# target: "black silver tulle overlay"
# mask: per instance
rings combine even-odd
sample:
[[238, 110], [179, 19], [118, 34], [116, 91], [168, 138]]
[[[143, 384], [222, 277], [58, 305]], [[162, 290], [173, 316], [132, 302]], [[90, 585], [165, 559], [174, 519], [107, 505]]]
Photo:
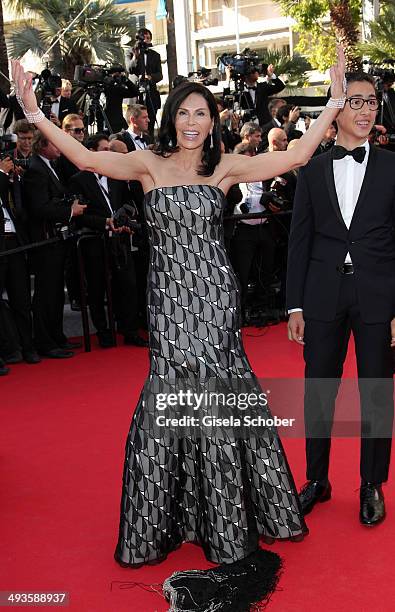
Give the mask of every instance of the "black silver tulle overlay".
[[[281, 443], [274, 429], [267, 428], [263, 435], [237, 438], [224, 432], [196, 437], [181, 437], [170, 428], [160, 437], [154, 431], [143, 391], [133, 417], [126, 445], [119, 536], [115, 557], [119, 563], [133, 567], [161, 561], [184, 542], [194, 542], [202, 546], [208, 560], [220, 564], [238, 561], [257, 550], [259, 535], [282, 539], [301, 536], [307, 532], [294, 484]], [[224, 247], [222, 231], [223, 194], [219, 188], [205, 185], [156, 188], [145, 196], [145, 209], [151, 244], [151, 258], [148, 282], [148, 299], [150, 366], [147, 384], [178, 380], [235, 380], [256, 382], [241, 341], [238, 285]]]

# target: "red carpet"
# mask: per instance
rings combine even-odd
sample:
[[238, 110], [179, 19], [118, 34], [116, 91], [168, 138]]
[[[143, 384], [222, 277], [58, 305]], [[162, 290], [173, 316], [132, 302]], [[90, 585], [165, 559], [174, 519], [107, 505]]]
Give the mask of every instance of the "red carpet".
[[[160, 583], [176, 569], [209, 567], [200, 548], [190, 544], [183, 546], [161, 565], [135, 570], [121, 569], [112, 559], [117, 533], [124, 444], [130, 421], [148, 366], [147, 350], [121, 346], [107, 351], [95, 348], [91, 354], [81, 353], [72, 360], [46, 362], [38, 366], [14, 365], [10, 375], [0, 380], [1, 408], [0, 485], [1, 565], [0, 590], [37, 591], [69, 591], [70, 610], [85, 612], [161, 612], [167, 610], [166, 602], [149, 585]], [[333, 500], [317, 507], [307, 519], [311, 534], [301, 543], [277, 543], [271, 548], [284, 558], [285, 570], [269, 606], [270, 610], [283, 612], [327, 610], [334, 611], [393, 611], [395, 598], [393, 567], [395, 524], [393, 476], [385, 490], [388, 518], [378, 529], [367, 530], [358, 524], [359, 492], [359, 440], [334, 440], [331, 469]], [[257, 374], [264, 377], [301, 376], [303, 372], [301, 349], [286, 340], [285, 328], [281, 325], [264, 330], [249, 329], [245, 334], [246, 349]], [[304, 444], [303, 440], [285, 439], [284, 443], [298, 486], [304, 482]], [[354, 372], [353, 358], [349, 358], [346, 371], [349, 376]]]

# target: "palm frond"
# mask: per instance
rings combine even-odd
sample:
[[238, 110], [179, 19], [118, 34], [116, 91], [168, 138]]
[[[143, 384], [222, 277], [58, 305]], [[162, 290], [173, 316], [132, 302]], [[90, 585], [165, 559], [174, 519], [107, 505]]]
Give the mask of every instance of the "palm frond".
[[47, 48], [47, 46], [42, 38], [40, 30], [30, 25], [27, 24], [14, 30], [13, 34], [7, 41], [7, 47], [11, 58], [19, 59], [30, 50], [38, 56], [42, 56]]

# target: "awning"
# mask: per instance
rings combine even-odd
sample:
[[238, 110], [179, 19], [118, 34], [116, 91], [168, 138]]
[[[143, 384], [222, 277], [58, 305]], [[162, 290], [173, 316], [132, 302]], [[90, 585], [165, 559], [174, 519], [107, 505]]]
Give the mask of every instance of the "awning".
[[[287, 31], [280, 32], [263, 34], [257, 36], [245, 37], [240, 37], [240, 46], [246, 46], [259, 42], [266, 42], [272, 40], [286, 39], [289, 40], [289, 32]], [[205, 48], [212, 49], [218, 49], [218, 48], [234, 46], [235, 44], [235, 38], [231, 39], [225, 40], [217, 40], [206, 42], [204, 40], [196, 41], [200, 44], [203, 44]]]

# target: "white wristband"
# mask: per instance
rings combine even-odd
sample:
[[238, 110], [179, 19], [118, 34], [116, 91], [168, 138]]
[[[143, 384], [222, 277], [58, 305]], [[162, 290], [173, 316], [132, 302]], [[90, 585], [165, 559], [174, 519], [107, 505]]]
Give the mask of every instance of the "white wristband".
[[345, 105], [346, 100], [346, 96], [341, 98], [330, 98], [325, 106], [329, 108], [334, 108], [343, 109]]

